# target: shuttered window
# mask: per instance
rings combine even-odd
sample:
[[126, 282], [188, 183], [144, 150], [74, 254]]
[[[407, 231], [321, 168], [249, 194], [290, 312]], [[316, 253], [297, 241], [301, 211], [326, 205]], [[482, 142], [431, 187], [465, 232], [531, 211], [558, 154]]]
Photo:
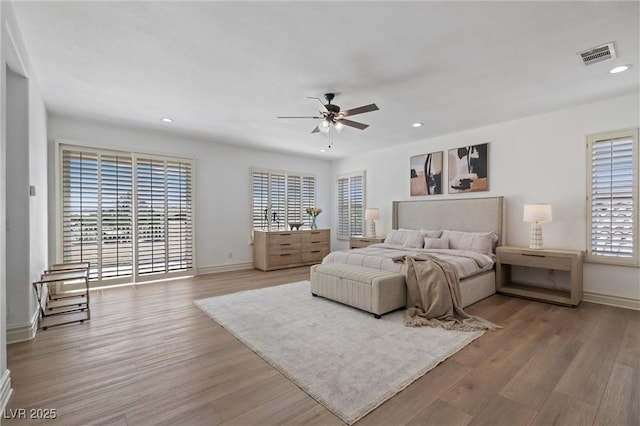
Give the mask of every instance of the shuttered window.
[[634, 265], [640, 265], [638, 237], [638, 211], [640, 207], [638, 192], [638, 129], [587, 136], [588, 156], [588, 209], [588, 236], [587, 261]]
[[351, 173], [338, 176], [337, 183], [337, 204], [338, 226], [337, 237], [340, 239], [347, 239], [351, 236], [363, 235], [364, 226], [365, 194], [365, 171]]
[[61, 262], [89, 261], [91, 265], [90, 276], [93, 284], [104, 285], [189, 274], [193, 269], [193, 233], [192, 164], [190, 160], [151, 156], [121, 152], [114, 152], [61, 145], [62, 169], [62, 209]]
[[310, 218], [306, 213], [306, 208], [315, 206], [316, 183], [315, 176], [283, 171], [262, 170], [254, 168], [251, 172], [252, 178], [252, 230], [289, 230], [289, 223], [303, 223], [303, 228], [309, 228], [311, 223]]

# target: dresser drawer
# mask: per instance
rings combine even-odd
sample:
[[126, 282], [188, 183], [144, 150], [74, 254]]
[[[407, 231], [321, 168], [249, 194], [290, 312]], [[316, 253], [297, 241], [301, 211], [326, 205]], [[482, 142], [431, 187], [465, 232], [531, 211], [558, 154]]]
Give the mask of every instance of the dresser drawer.
[[316, 251], [318, 250], [327, 251], [329, 250], [329, 242], [327, 241], [319, 241], [315, 242], [310, 242], [302, 243], [301, 246], [301, 251], [303, 252]]
[[299, 253], [301, 250], [301, 243], [284, 243], [277, 245], [273, 245], [269, 247], [269, 255], [279, 255], [284, 254]]
[[303, 263], [315, 262], [320, 263], [325, 256], [329, 254], [329, 250], [319, 250], [315, 251], [305, 252], [301, 253], [301, 259]]
[[306, 231], [302, 236], [302, 243], [320, 242], [320, 241], [324, 242], [328, 242], [329, 238], [329, 230], [314, 230], [310, 231]]
[[274, 267], [300, 263], [301, 259], [301, 253], [290, 253], [292, 254], [269, 255], [268, 260], [269, 267]]
[[289, 232], [285, 233], [272, 233], [268, 235], [268, 246], [277, 246], [285, 244], [291, 244], [300, 243], [302, 239], [301, 235], [294, 232]]

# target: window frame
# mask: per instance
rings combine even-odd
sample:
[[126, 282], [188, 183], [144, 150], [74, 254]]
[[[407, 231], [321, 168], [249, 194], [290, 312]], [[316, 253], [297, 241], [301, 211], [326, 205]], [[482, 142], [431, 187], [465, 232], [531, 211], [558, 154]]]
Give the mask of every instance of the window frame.
[[[343, 173], [336, 176], [336, 194], [335, 198], [336, 202], [336, 238], [339, 240], [349, 240], [350, 237], [355, 236], [363, 236], [365, 229], [366, 192], [366, 171], [364, 170], [346, 173]], [[348, 202], [347, 212], [348, 222], [347, 226], [349, 230], [349, 235], [341, 234], [341, 214], [340, 191], [340, 187], [341, 181], [346, 179], [348, 183], [348, 187], [349, 201], [352, 197], [351, 190], [351, 181], [355, 178], [360, 178], [362, 182], [362, 194], [361, 213], [360, 218], [361, 228], [359, 234], [356, 229], [354, 234], [354, 225], [352, 222], [354, 218], [351, 201]]]
[[[640, 208], [639, 179], [640, 155], [639, 128], [632, 128], [621, 130], [587, 135], [586, 140], [586, 250], [585, 261], [591, 263], [607, 264], [612, 265], [640, 267]], [[633, 155], [632, 153], [633, 166], [632, 203], [633, 208], [632, 225], [633, 229], [632, 238], [633, 238], [632, 255], [628, 257], [623, 257], [611, 255], [593, 254], [592, 249], [592, 227], [593, 223], [592, 204], [593, 146], [598, 142], [622, 138], [632, 138]]]
[[[132, 214], [133, 262], [131, 275], [127, 275], [116, 277], [101, 277], [90, 281], [90, 287], [94, 288], [115, 285], [136, 283], [196, 275], [197, 270], [196, 259], [196, 220], [195, 213], [196, 207], [195, 192], [195, 162], [193, 158], [166, 155], [144, 152], [129, 151], [125, 149], [111, 149], [69, 140], [56, 140], [54, 178], [56, 183], [55, 188], [55, 260], [58, 264], [64, 261], [64, 223], [65, 218], [64, 209], [64, 150], [74, 151], [109, 156], [130, 157], [132, 173], [132, 189], [131, 202]], [[165, 166], [165, 178], [167, 178], [167, 165], [177, 163], [188, 164], [190, 176], [190, 259], [190, 267], [172, 271], [167, 263], [165, 272], [140, 274], [138, 254], [138, 212], [137, 167], [139, 159], [152, 159], [163, 161]], [[171, 253], [165, 252], [166, 261], [170, 263]], [[64, 287], [70, 290], [74, 289], [74, 284]], [[165, 181], [165, 193], [170, 182]], [[166, 241], [165, 246], [170, 242]]]
[[[296, 178], [298, 181], [300, 207], [299, 214], [299, 220], [304, 223], [300, 229], [310, 229], [311, 220], [306, 221], [307, 216], [305, 210], [308, 207], [315, 207], [317, 198], [317, 179], [315, 174], [304, 173], [282, 170], [267, 169], [258, 167], [250, 167], [250, 201], [251, 205], [250, 228], [253, 242], [253, 231], [289, 231], [288, 223], [295, 214], [290, 213], [289, 186]], [[272, 221], [268, 221], [266, 228], [264, 227], [256, 227], [255, 216], [255, 211], [254, 178], [256, 174], [267, 174], [267, 205], [271, 205], [272, 195], [272, 175], [282, 176], [284, 184], [283, 191], [284, 197], [282, 201], [282, 218], [283, 224], [275, 228], [272, 225]], [[313, 193], [312, 197], [305, 197], [305, 188], [310, 178], [313, 183]], [[271, 217], [271, 211], [269, 211], [267, 216]]]

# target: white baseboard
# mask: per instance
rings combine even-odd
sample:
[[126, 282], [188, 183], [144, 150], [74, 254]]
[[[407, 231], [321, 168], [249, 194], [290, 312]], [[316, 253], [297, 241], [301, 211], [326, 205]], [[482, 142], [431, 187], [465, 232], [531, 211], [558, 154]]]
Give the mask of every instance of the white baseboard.
[[11, 386], [10, 370], [6, 369], [2, 375], [0, 379], [0, 412], [1, 410], [4, 414], [4, 410], [6, 407], [13, 390]]
[[640, 300], [636, 299], [622, 297], [616, 296], [605, 295], [596, 293], [584, 292], [583, 295], [583, 301], [590, 302], [624, 308], [636, 310], [640, 310]]
[[6, 330], [6, 334], [7, 344], [16, 343], [33, 339], [36, 335], [37, 330], [38, 326], [38, 312], [36, 311], [30, 323], [26, 323], [13, 325], [8, 325]]
[[254, 269], [253, 262], [246, 262], [242, 263], [223, 265], [217, 266], [201, 267], [197, 268], [197, 275], [211, 274], [225, 272], [237, 271], [241, 270]]

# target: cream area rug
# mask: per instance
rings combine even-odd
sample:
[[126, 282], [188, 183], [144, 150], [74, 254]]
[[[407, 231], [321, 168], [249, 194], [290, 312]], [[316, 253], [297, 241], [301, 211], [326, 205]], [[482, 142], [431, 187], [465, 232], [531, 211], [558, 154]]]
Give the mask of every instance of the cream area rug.
[[193, 303], [320, 403], [347, 423], [352, 424], [459, 350], [483, 334], [483, 332], [459, 332], [427, 327], [411, 328], [403, 326], [403, 311], [397, 311], [376, 320], [371, 314], [319, 297], [312, 297], [308, 281], [295, 283], [198, 300]]

